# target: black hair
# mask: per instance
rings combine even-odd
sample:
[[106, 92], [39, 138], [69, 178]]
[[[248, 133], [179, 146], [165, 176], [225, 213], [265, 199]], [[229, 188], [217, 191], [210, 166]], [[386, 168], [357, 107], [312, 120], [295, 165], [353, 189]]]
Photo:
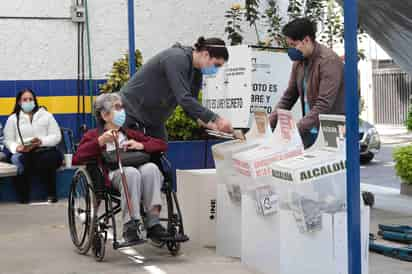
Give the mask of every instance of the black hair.
[[315, 23], [310, 20], [307, 18], [298, 18], [294, 20], [285, 25], [282, 30], [282, 34], [287, 37], [288, 37], [293, 40], [298, 40], [302, 41], [306, 36], [308, 36], [313, 40], [311, 41], [315, 41], [317, 28], [316, 27]]
[[32, 94], [35, 106], [32, 112], [34, 113], [38, 111], [39, 107], [38, 103], [37, 98], [33, 90], [28, 88], [24, 88], [26, 89], [23, 89], [17, 93], [16, 98], [15, 105], [12, 114], [16, 114], [18, 117], [21, 109], [19, 102], [24, 93], [28, 92]]
[[211, 57], [218, 58], [223, 58], [227, 62], [229, 58], [229, 54], [225, 43], [222, 39], [216, 38], [211, 38], [205, 39], [204, 37], [200, 37], [195, 44], [194, 47], [196, 51], [207, 51]]

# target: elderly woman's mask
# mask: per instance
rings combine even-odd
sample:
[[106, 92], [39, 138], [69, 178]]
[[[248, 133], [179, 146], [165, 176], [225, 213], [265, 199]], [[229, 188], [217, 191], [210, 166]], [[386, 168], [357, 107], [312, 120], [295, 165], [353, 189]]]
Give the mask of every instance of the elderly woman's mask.
[[122, 127], [124, 124], [126, 120], [126, 114], [124, 109], [120, 109], [122, 110], [114, 110], [113, 113], [113, 124], [119, 127]]

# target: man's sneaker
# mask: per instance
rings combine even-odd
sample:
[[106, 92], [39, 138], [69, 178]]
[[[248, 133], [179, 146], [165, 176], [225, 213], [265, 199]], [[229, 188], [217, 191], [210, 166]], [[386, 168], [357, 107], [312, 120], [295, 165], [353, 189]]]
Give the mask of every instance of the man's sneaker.
[[125, 243], [121, 245], [132, 245], [141, 243], [143, 241], [141, 237], [141, 228], [142, 226], [139, 220], [130, 220], [130, 221], [125, 224], [124, 223], [123, 232], [123, 238], [125, 242]]
[[170, 237], [169, 233], [166, 230], [161, 224], [157, 224], [147, 229], [147, 238], [149, 238], [153, 240], [161, 240]]

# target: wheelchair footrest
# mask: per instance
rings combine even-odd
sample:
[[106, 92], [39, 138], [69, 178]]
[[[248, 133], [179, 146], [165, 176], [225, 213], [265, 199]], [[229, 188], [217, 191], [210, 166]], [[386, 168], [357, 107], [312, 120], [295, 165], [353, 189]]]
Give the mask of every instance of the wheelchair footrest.
[[189, 237], [187, 235], [181, 234], [177, 234], [179, 235], [175, 235], [174, 238], [173, 236], [171, 241], [180, 242], [185, 242], [189, 241]]
[[158, 243], [160, 242], [164, 242], [162, 243], [169, 242], [184, 242], [189, 241], [189, 237], [183, 234], [179, 234], [177, 235], [171, 236], [159, 238], [157, 239], [153, 239], [151, 240]]
[[115, 242], [113, 243], [113, 247], [115, 250], [118, 249], [122, 248], [129, 247], [146, 243], [146, 240], [141, 239], [141, 240], [129, 242]]

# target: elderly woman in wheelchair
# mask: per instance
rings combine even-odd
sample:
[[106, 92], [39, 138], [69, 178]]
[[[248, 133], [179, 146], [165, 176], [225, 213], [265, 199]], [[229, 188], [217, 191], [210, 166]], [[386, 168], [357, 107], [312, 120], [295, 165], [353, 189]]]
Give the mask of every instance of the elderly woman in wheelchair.
[[115, 159], [116, 165], [110, 167], [105, 156], [116, 151], [141, 151], [149, 154], [167, 151], [167, 144], [162, 140], [146, 136], [142, 132], [122, 127], [126, 118], [121, 99], [116, 93], [98, 95], [95, 102], [95, 111], [97, 122], [97, 128], [89, 131], [84, 135], [73, 158], [73, 164], [78, 165], [84, 164], [92, 160], [97, 161], [97, 165], [101, 168], [106, 187], [110, 186], [121, 193], [120, 199], [123, 224], [123, 236], [124, 242], [122, 246], [129, 246], [143, 242], [142, 232], [143, 224], [141, 212], [145, 212], [144, 225], [147, 232], [147, 237], [157, 242], [169, 237], [169, 233], [160, 223], [159, 217], [162, 203], [161, 190], [164, 178], [158, 166], [152, 162], [147, 162], [140, 165], [119, 167]]

